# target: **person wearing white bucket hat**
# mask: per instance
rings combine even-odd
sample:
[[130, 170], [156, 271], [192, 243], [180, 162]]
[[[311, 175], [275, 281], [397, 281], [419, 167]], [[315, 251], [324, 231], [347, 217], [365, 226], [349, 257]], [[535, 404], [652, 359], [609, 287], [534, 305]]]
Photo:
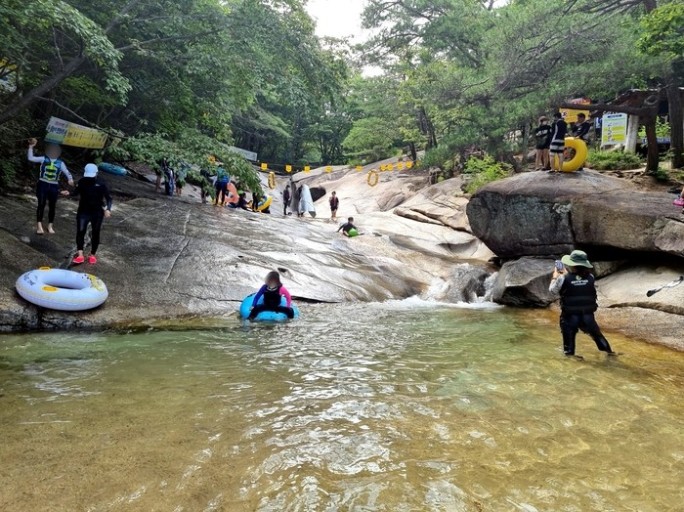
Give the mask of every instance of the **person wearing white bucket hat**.
[[106, 184], [97, 178], [98, 168], [96, 164], [90, 163], [85, 166], [84, 177], [80, 180], [71, 195], [80, 197], [77, 215], [77, 253], [72, 262], [74, 264], [81, 264], [85, 262], [84, 252], [85, 240], [88, 225], [92, 226], [91, 243], [91, 250], [88, 260], [89, 265], [97, 263], [96, 255], [100, 242], [100, 233], [103, 220], [111, 216], [112, 198]]
[[597, 293], [594, 276], [591, 271], [593, 267], [584, 251], [575, 250], [570, 255], [566, 255], [557, 263], [549, 289], [551, 293], [560, 294], [561, 304], [560, 326], [563, 340], [563, 349], [566, 356], [580, 357], [575, 355], [576, 334], [581, 330], [591, 336], [600, 351], [605, 352], [609, 355], [617, 355], [612, 349], [608, 341], [602, 333], [595, 319], [594, 314], [598, 308], [597, 299]]

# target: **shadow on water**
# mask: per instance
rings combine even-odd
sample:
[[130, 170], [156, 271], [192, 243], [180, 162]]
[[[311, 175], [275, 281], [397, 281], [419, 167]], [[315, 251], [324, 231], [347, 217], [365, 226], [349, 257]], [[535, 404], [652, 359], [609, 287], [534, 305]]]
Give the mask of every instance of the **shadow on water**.
[[627, 355], [616, 360], [607, 359], [584, 337], [578, 344], [586, 358], [583, 362], [562, 358], [557, 330], [528, 313], [495, 308], [489, 304], [449, 305], [413, 299], [366, 305], [303, 305], [303, 320], [285, 325], [240, 325], [196, 331], [6, 336], [0, 340], [0, 427], [3, 433], [0, 510], [127, 510], [336, 511], [629, 510], [652, 511], [675, 510], [684, 500], [681, 479], [684, 462], [684, 405], [679, 398], [684, 387], [684, 355], [616, 336], [610, 341]]

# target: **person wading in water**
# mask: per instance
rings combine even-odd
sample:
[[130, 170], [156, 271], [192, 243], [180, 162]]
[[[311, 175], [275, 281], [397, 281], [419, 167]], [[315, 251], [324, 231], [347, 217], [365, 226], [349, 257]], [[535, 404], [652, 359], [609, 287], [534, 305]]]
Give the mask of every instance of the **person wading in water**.
[[576, 334], [581, 330], [592, 337], [599, 350], [613, 356], [618, 355], [612, 349], [608, 341], [602, 333], [595, 319], [594, 314], [598, 308], [595, 279], [591, 271], [593, 265], [589, 262], [587, 254], [582, 251], [573, 251], [570, 255], [566, 255], [557, 263], [549, 289], [551, 293], [560, 295], [561, 303], [560, 329], [562, 334], [564, 354], [570, 357], [582, 358], [575, 354]]

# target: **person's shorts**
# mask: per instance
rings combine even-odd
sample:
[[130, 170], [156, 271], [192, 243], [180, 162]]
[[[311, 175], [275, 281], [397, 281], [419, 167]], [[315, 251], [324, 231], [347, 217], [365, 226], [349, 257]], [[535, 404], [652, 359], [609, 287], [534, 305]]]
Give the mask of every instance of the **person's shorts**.
[[337, 212], [338, 210], [338, 208], [331, 208], [331, 212]]
[[549, 145], [545, 144], [541, 145], [537, 145], [536, 147], [536, 150], [540, 151], [547, 150], [549, 149]]
[[565, 148], [565, 144], [564, 141], [552, 141], [552, 142], [549, 148], [551, 153], [557, 154], [561, 154], [563, 153]]

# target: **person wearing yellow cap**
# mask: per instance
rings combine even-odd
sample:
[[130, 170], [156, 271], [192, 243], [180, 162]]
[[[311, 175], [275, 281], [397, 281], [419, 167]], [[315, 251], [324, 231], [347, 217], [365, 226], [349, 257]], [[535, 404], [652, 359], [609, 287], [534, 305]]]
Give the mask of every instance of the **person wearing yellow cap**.
[[608, 341], [602, 333], [595, 319], [594, 314], [598, 308], [595, 278], [592, 273], [593, 265], [589, 262], [587, 253], [577, 250], [565, 256], [556, 264], [549, 289], [551, 293], [560, 295], [561, 307], [560, 327], [563, 341], [563, 349], [566, 356], [581, 358], [575, 354], [576, 336], [580, 329], [593, 338], [599, 350], [612, 356], [617, 355], [612, 349]]

